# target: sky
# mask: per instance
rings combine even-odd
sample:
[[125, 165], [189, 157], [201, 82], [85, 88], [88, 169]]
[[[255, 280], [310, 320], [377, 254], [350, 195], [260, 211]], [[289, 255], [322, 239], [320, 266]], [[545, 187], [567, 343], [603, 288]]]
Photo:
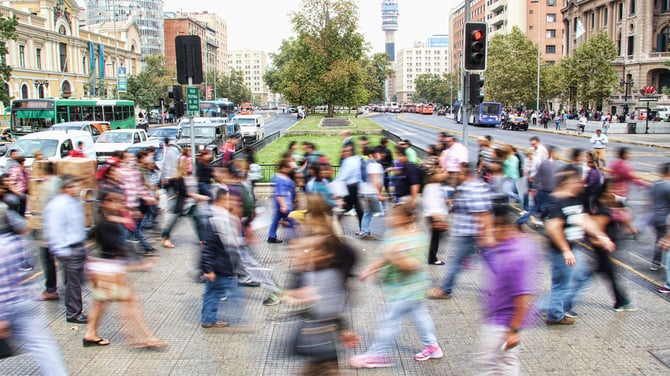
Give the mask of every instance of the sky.
[[[164, 11], [206, 11], [219, 14], [226, 20], [228, 27], [228, 50], [247, 49], [262, 50], [268, 52], [277, 52], [282, 40], [290, 37], [293, 33], [288, 13], [298, 10], [301, 0], [188, 0], [164, 0]], [[457, 0], [399, 0], [399, 29], [396, 33], [396, 51], [413, 46], [415, 41], [424, 41], [432, 34], [448, 34], [448, 19], [450, 9], [460, 2]], [[360, 17], [359, 26], [367, 42], [372, 45], [373, 52], [384, 52], [385, 33], [381, 30], [381, 0], [358, 0]]]

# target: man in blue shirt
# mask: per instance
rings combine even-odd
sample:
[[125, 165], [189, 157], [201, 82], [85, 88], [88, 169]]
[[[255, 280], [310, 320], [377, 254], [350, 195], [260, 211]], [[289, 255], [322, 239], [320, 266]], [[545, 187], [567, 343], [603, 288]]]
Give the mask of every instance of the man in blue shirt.
[[343, 181], [347, 186], [348, 194], [344, 199], [345, 203], [344, 212], [347, 212], [353, 208], [354, 208], [358, 219], [359, 227], [358, 235], [360, 232], [360, 227], [363, 214], [363, 210], [358, 197], [358, 187], [362, 180], [361, 173], [361, 159], [354, 154], [353, 146], [347, 146], [343, 147], [341, 156], [342, 160], [338, 175], [334, 181]]
[[287, 216], [293, 210], [293, 206], [295, 195], [295, 184], [288, 175], [292, 169], [287, 160], [282, 160], [279, 165], [278, 169], [278, 173], [273, 176], [271, 182], [274, 183], [273, 203], [274, 211], [273, 219], [269, 230], [267, 242], [271, 244], [282, 243], [282, 240], [277, 238], [277, 231], [279, 222], [281, 219], [288, 221], [291, 228], [293, 227], [293, 219]]
[[65, 296], [67, 321], [84, 325], [87, 321], [87, 316], [83, 314], [81, 285], [84, 280], [84, 265], [86, 258], [85, 242], [86, 236], [84, 208], [79, 198], [80, 190], [78, 180], [73, 176], [64, 174], [62, 178], [63, 184], [60, 194], [49, 201], [43, 213], [44, 233], [50, 252], [63, 261], [66, 284]]

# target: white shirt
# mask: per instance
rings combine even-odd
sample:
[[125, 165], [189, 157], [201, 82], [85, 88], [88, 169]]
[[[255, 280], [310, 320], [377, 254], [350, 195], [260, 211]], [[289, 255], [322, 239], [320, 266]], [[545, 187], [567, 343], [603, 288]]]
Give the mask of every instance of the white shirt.
[[460, 170], [462, 163], [468, 162], [469, 153], [466, 147], [462, 144], [455, 141], [453, 145], [446, 149], [440, 157], [441, 161], [441, 167], [445, 170], [449, 172], [456, 172]]
[[537, 161], [538, 165], [540, 163], [544, 160], [548, 158], [548, 151], [544, 145], [540, 144], [539, 143], [537, 147], [535, 150], [535, 154], [533, 160]]
[[596, 150], [597, 149], [601, 149], [605, 148], [607, 143], [608, 143], [608, 139], [607, 136], [601, 133], [600, 137], [596, 134], [591, 137], [590, 142]]
[[424, 206], [424, 216], [446, 216], [448, 213], [448, 208], [446, 204], [446, 194], [440, 184], [436, 183], [430, 183], [425, 185], [422, 194], [422, 201], [427, 204]]
[[375, 186], [371, 182], [373, 178], [371, 176], [377, 175], [377, 179], [380, 184], [383, 184], [383, 177], [384, 171], [381, 163], [376, 162], [368, 161], [366, 167], [366, 171], [367, 177], [365, 182], [361, 182], [359, 189], [359, 193], [362, 195], [376, 195], [378, 192]]

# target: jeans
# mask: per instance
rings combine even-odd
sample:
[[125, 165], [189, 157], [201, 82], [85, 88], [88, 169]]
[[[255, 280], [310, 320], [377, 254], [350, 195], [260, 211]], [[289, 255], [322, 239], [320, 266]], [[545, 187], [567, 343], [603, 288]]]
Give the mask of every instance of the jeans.
[[550, 201], [549, 195], [550, 196], [552, 191], [537, 190], [534, 199], [535, 202], [534, 211], [539, 218], [543, 220], [547, 213], [547, 207]]
[[549, 259], [551, 266], [551, 283], [550, 300], [547, 315], [547, 320], [552, 321], [560, 321], [564, 316], [564, 312], [572, 310], [575, 299], [586, 283], [590, 279], [591, 273], [586, 262], [586, 257], [578, 247], [573, 247], [572, 251], [576, 260], [576, 264], [571, 267], [567, 265], [562, 253], [552, 250], [549, 251]]
[[358, 198], [358, 184], [347, 185], [348, 192], [348, 196], [344, 197], [345, 206], [344, 211], [346, 212], [354, 208], [359, 222], [359, 229], [361, 224], [363, 214], [363, 210], [361, 206], [360, 202]]
[[361, 222], [360, 229], [360, 236], [370, 235], [370, 224], [374, 214], [382, 211], [381, 204], [376, 194], [367, 194], [362, 196], [360, 200], [362, 202], [363, 210], [364, 210]]
[[[164, 227], [162, 232], [161, 237], [165, 239], [169, 239], [172, 231], [177, 221], [181, 214], [169, 213], [166, 217]], [[196, 206], [194, 205], [187, 211], [186, 215], [190, 216], [193, 222], [193, 225], [199, 240], [202, 240], [202, 223]]]
[[138, 240], [142, 248], [146, 251], [152, 250], [154, 248], [148, 242], [144, 236], [143, 230], [141, 225], [142, 225], [143, 218], [135, 218], [135, 226], [134, 231], [127, 231], [127, 239], [130, 239], [133, 235]]
[[207, 197], [213, 198], [211, 190], [211, 184], [203, 182], [199, 182], [198, 185], [199, 194], [209, 196]]
[[509, 329], [504, 326], [492, 324], [485, 324], [480, 331], [480, 349], [476, 363], [476, 368], [477, 375], [496, 376], [515, 376], [520, 375], [520, 361], [519, 357], [520, 353], [519, 346], [503, 351], [501, 349], [505, 341], [506, 336]]
[[47, 323], [38, 314], [39, 309], [36, 307], [34, 302], [28, 301], [22, 301], [14, 303], [9, 303], [4, 306], [5, 318], [9, 321], [11, 329], [11, 336], [25, 351], [31, 355], [38, 365], [42, 375], [53, 376], [63, 376], [67, 374], [58, 346], [47, 327]]
[[[229, 300], [225, 303], [235, 306], [242, 314], [243, 310], [243, 298], [236, 278], [227, 276], [216, 276], [214, 282], [207, 280], [205, 284], [205, 291], [203, 297], [203, 302], [201, 314], [201, 324], [212, 324], [217, 322], [217, 317], [221, 297], [227, 296]], [[241, 317], [241, 314], [237, 317]]]
[[64, 259], [65, 292], [66, 314], [67, 319], [74, 319], [81, 315], [83, 310], [81, 286], [85, 282], [84, 269], [84, 265], [86, 257], [84, 253], [74, 252], [72, 253], [74, 254]]
[[380, 316], [382, 317], [375, 332], [375, 338], [373, 343], [366, 353], [371, 355], [382, 356], [391, 356], [395, 346], [394, 341], [398, 333], [402, 327], [402, 319], [406, 316], [410, 316], [414, 322], [419, 331], [424, 347], [438, 344], [435, 332], [434, 323], [423, 300], [399, 300], [387, 302], [385, 307], [386, 311]]
[[453, 250], [455, 259], [451, 263], [445, 279], [441, 287], [442, 291], [446, 293], [451, 294], [454, 286], [457, 274], [461, 271], [463, 261], [469, 256], [476, 253], [478, 249], [478, 247], [475, 236], [452, 236], [450, 241], [452, 250]]
[[523, 200], [519, 194], [516, 182], [516, 180], [508, 178], [503, 182], [503, 192], [511, 199], [513, 199], [522, 204], [523, 204]]
[[40, 252], [44, 270], [45, 280], [45, 291], [49, 293], [57, 292], [57, 270], [55, 264], [55, 259], [53, 255], [49, 251], [47, 247], [40, 247]]
[[158, 209], [157, 205], [149, 205], [148, 207], [147, 205], [147, 210], [141, 222], [141, 225], [142, 229], [143, 229], [150, 225], [153, 226], [158, 213]]
[[[663, 238], [668, 232], [668, 225], [655, 225], [656, 236], [656, 240], [654, 244], [654, 249], [653, 253], [652, 264], [660, 266], [662, 262], [663, 250], [657, 245], [661, 238]], [[667, 279], [666, 284], [670, 284], [670, 279]]]
[[277, 231], [280, 220], [285, 220], [289, 222], [289, 225], [292, 229], [294, 226], [294, 220], [288, 217], [289, 212], [288, 210], [284, 213], [281, 212], [278, 204], [275, 202], [274, 206], [274, 210], [272, 222], [268, 234], [268, 238], [277, 238]]

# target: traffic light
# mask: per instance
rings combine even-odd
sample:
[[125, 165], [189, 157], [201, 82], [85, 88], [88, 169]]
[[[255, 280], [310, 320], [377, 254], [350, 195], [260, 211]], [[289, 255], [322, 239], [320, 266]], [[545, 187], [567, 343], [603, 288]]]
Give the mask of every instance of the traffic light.
[[183, 99], [182, 94], [182, 87], [179, 85], [175, 85], [173, 86], [169, 86], [168, 89], [168, 98], [173, 99], [176, 101], [182, 100]]
[[181, 100], [175, 100], [175, 104], [174, 105], [175, 109], [175, 113], [177, 117], [182, 117], [184, 114], [184, 102]]
[[484, 85], [484, 78], [478, 74], [469, 74], [469, 104], [473, 106], [477, 106], [484, 101], [484, 96], [482, 92], [481, 94], [481, 89]]
[[466, 71], [484, 71], [486, 68], [487, 54], [486, 50], [487, 44], [487, 24], [484, 22], [469, 22], [465, 24], [465, 41], [464, 62]]
[[168, 86], [168, 98], [170, 99], [174, 99], [174, 86]]

